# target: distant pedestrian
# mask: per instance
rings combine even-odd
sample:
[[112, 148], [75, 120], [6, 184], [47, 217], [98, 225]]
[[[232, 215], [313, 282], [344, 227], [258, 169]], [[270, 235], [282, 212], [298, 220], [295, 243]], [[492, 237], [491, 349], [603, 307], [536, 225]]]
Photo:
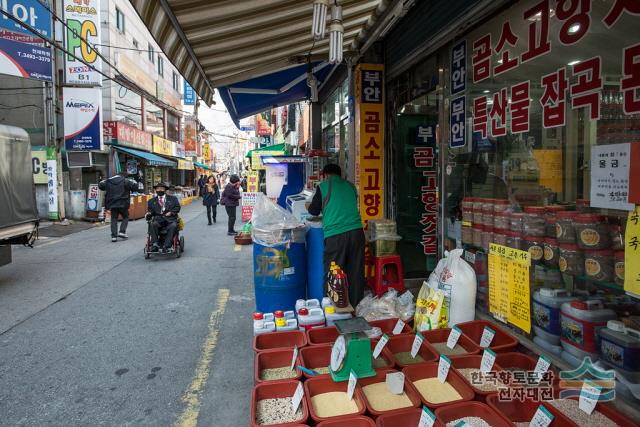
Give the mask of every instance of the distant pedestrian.
[[215, 224], [216, 223], [217, 211], [217, 206], [219, 202], [220, 197], [220, 193], [218, 185], [214, 176], [209, 176], [204, 186], [203, 201], [203, 205], [206, 206], [207, 213], [208, 225], [212, 225], [212, 219]]
[[[105, 208], [111, 211], [111, 241], [116, 242], [118, 237], [125, 239], [129, 238], [126, 232], [128, 224], [128, 212], [130, 204], [130, 192], [138, 190], [138, 184], [134, 180], [126, 178], [123, 174], [119, 173], [110, 178], [102, 181], [98, 185], [101, 190], [106, 191], [105, 202]], [[118, 218], [121, 216], [122, 220], [118, 233]]]
[[234, 236], [238, 234], [234, 229], [236, 220], [236, 210], [240, 203], [241, 197], [239, 189], [240, 187], [240, 178], [236, 175], [231, 175], [230, 181], [226, 186], [222, 194], [221, 200], [221, 204], [225, 206], [225, 209], [228, 216], [228, 235]]
[[204, 175], [200, 175], [200, 177], [197, 182], [199, 193], [198, 193], [200, 197], [203, 197], [203, 191], [206, 180]]

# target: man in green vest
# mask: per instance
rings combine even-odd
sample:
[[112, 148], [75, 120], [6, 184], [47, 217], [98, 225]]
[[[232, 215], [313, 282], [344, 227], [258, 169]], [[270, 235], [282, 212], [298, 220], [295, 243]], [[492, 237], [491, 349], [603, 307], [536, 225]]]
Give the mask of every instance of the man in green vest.
[[324, 238], [324, 272], [328, 272], [331, 262], [335, 262], [346, 273], [349, 283], [349, 301], [354, 308], [363, 297], [365, 284], [364, 269], [365, 240], [361, 217], [359, 211], [358, 194], [354, 185], [341, 177], [341, 168], [336, 164], [327, 164], [322, 170], [325, 180], [319, 184], [307, 211], [314, 216], [322, 215]]

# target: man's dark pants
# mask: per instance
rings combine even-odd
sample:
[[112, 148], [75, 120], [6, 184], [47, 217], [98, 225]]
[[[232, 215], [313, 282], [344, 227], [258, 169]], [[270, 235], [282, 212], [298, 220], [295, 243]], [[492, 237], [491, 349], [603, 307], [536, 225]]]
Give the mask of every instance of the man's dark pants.
[[167, 234], [165, 235], [164, 244], [165, 249], [172, 247], [173, 239], [177, 229], [177, 222], [168, 220], [163, 217], [156, 217], [151, 223], [150, 231], [153, 243], [159, 243], [159, 238], [160, 232], [163, 228], [167, 230]]
[[123, 217], [120, 226], [120, 233], [125, 233], [128, 225], [128, 220], [129, 216], [128, 207], [124, 208], [110, 208], [111, 216], [111, 235], [113, 238], [117, 237], [118, 231], [118, 220], [119, 216]]
[[236, 230], [234, 230], [236, 219], [236, 206], [225, 206], [225, 209], [228, 216], [228, 232], [233, 232]]
[[346, 273], [349, 284], [349, 300], [354, 309], [363, 297], [365, 286], [364, 264], [365, 256], [365, 242], [364, 231], [361, 229], [357, 229], [326, 238], [324, 241], [324, 271], [328, 272], [331, 262], [335, 262]]

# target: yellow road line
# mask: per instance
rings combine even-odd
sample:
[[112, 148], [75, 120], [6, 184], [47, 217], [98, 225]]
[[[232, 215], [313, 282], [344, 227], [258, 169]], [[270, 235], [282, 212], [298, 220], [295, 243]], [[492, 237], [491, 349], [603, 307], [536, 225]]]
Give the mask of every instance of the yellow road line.
[[181, 398], [182, 402], [187, 405], [175, 424], [176, 427], [194, 427], [197, 425], [201, 402], [201, 394], [209, 378], [211, 361], [217, 344], [220, 325], [228, 302], [230, 293], [229, 289], [219, 289], [217, 296], [217, 304], [216, 308], [210, 315], [208, 325], [208, 334], [203, 344], [193, 380]]

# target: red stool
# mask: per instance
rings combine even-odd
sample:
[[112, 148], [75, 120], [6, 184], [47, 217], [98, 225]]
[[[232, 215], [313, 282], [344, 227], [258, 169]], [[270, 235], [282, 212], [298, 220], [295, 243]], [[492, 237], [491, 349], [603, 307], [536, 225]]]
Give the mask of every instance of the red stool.
[[405, 291], [403, 269], [400, 256], [396, 255], [387, 255], [389, 256], [369, 257], [370, 266], [373, 267], [373, 277], [367, 279], [368, 285], [377, 297], [387, 292], [391, 287], [401, 293]]

